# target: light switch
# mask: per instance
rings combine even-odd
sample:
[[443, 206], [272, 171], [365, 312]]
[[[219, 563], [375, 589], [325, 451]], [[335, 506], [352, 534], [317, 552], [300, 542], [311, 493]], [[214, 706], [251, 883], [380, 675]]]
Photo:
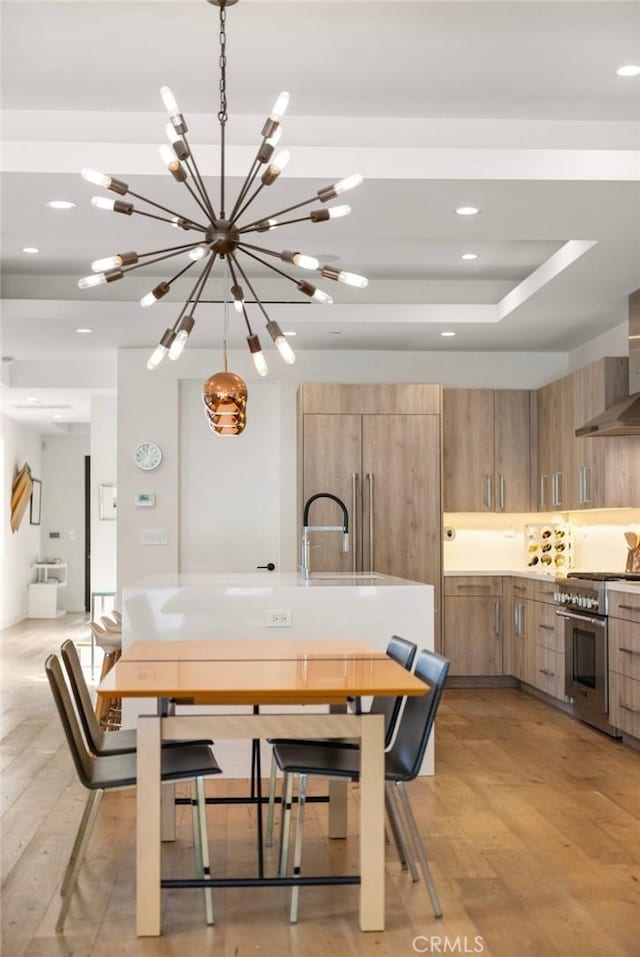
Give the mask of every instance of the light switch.
[[168, 533], [167, 529], [159, 528], [146, 528], [140, 530], [140, 544], [145, 545], [168, 545]]

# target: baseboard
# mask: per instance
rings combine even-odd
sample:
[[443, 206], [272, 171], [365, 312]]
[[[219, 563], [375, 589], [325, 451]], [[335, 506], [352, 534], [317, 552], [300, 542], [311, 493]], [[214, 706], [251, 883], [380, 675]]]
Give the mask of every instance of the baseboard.
[[504, 675], [470, 676], [453, 676], [449, 675], [446, 684], [447, 688], [494, 688], [519, 687], [519, 681], [512, 676]]

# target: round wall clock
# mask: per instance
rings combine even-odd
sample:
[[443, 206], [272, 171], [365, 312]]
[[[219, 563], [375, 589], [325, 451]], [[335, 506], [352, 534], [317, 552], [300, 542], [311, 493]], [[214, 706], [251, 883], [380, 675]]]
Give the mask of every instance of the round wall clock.
[[158, 467], [162, 459], [162, 452], [160, 448], [156, 443], [150, 441], [146, 441], [139, 444], [134, 451], [134, 461], [136, 466], [142, 470], [149, 471]]

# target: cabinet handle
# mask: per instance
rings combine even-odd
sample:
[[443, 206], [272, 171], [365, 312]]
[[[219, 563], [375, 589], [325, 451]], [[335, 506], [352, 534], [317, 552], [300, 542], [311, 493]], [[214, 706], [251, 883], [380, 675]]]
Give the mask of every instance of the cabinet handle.
[[640, 607], [623, 604], [620, 604], [618, 607], [621, 609], [627, 610], [629, 611], [640, 612]]
[[539, 668], [539, 672], [547, 676], [551, 676], [551, 677], [555, 676], [555, 672], [545, 669]]
[[470, 589], [475, 589], [481, 591], [491, 591], [491, 587], [487, 585], [471, 584], [459, 584], [455, 587], [459, 590]]
[[541, 629], [552, 631], [555, 631], [555, 626], [553, 626], [545, 624], [540, 624], [537, 626]]
[[557, 472], [553, 474], [552, 497], [552, 505], [558, 507], [562, 506], [561, 483], [563, 476], [563, 472]]
[[619, 651], [625, 653], [632, 655], [640, 655], [640, 651], [633, 650], [625, 647], [620, 646]]
[[358, 473], [352, 473], [352, 512], [351, 527], [353, 546], [352, 553], [352, 568], [353, 572], [357, 572], [357, 552], [358, 548], [357, 519], [357, 505]]
[[505, 508], [505, 482], [504, 475], [500, 474], [499, 477], [499, 492], [500, 508], [503, 512]]
[[591, 479], [591, 467], [583, 466], [584, 482], [584, 504], [592, 504]]
[[369, 492], [369, 571], [374, 572], [374, 515], [373, 511], [374, 503], [374, 493], [373, 491], [374, 477], [373, 473], [366, 473]]
[[491, 511], [493, 507], [492, 504], [493, 497], [492, 482], [492, 477], [487, 475], [486, 480], [486, 500], [487, 508]]
[[501, 633], [501, 601], [499, 600], [495, 602], [495, 630], [496, 638], [500, 639]]
[[523, 623], [524, 615], [524, 603], [517, 603], [515, 607], [516, 619], [516, 637], [524, 638], [524, 627]]
[[585, 494], [584, 471], [584, 466], [578, 466], [578, 501], [580, 505], [585, 504]]
[[620, 705], [621, 708], [632, 713], [640, 713], [640, 708], [635, 708], [631, 706], [625, 704], [621, 702]]
[[542, 509], [546, 508], [546, 500], [545, 483], [549, 477], [548, 473], [547, 475], [540, 475], [540, 508]]

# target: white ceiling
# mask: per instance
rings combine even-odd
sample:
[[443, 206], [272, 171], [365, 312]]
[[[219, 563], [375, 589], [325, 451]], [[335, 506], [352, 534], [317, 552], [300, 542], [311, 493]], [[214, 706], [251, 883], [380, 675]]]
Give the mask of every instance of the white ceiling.
[[[622, 80], [614, 71], [624, 63], [640, 63], [640, 2], [535, 2], [467, 0], [463, 2], [328, 2], [244, 0], [228, 10], [229, 58], [228, 194], [234, 193], [252, 158], [262, 122], [280, 88], [292, 93], [282, 142], [293, 154], [284, 176], [255, 202], [256, 216], [293, 204], [356, 169], [365, 173], [365, 184], [344, 198], [353, 208], [351, 217], [326, 224], [301, 224], [256, 238], [259, 246], [300, 249], [369, 276], [364, 292], [330, 284], [334, 307], [311, 306], [290, 284], [259, 267], [248, 270], [272, 317], [296, 332], [295, 349], [433, 349], [566, 352], [623, 321], [627, 295], [640, 286], [640, 78]], [[36, 390], [45, 363], [55, 362], [72, 389], [76, 366], [84, 404], [70, 410], [66, 423], [86, 419], [87, 364], [99, 363], [101, 386], [118, 347], [152, 347], [174, 318], [193, 280], [175, 284], [170, 299], [142, 311], [136, 301], [166, 275], [160, 263], [107, 287], [81, 292], [76, 286], [92, 259], [119, 251], [155, 249], [186, 240], [162, 223], [96, 211], [88, 201], [101, 191], [80, 180], [78, 169], [91, 165], [127, 180], [133, 189], [181, 212], [194, 209], [190, 196], [165, 173], [156, 152], [166, 120], [157, 88], [170, 82], [190, 123], [190, 137], [209, 190], [218, 197], [217, 9], [203, 0], [40, 2], [3, 0], [2, 9], [3, 66], [2, 257], [4, 307], [2, 353], [15, 359], [3, 365], [3, 379], [16, 389]], [[220, 337], [219, 306], [204, 306], [193, 348], [214, 345]], [[3, 396], [5, 412], [37, 423], [37, 414], [13, 407], [22, 394]], [[58, 197], [78, 204], [68, 212], [53, 212], [43, 204]], [[216, 303], [224, 294], [222, 279], [213, 280], [204, 299]], [[456, 217], [454, 208], [470, 203], [482, 209], [477, 217]], [[42, 251], [32, 257], [20, 252], [28, 244]], [[459, 258], [470, 250], [479, 255], [472, 263]], [[452, 328], [457, 337], [445, 340], [439, 333]], [[238, 326], [234, 341], [241, 347], [244, 333]]]

